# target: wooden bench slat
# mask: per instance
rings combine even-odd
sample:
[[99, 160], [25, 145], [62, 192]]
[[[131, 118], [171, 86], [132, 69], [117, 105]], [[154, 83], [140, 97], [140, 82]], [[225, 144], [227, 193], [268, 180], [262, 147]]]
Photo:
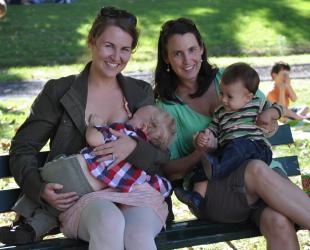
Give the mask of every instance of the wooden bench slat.
[[279, 161], [282, 165], [282, 166], [286, 172], [288, 176], [296, 176], [301, 174], [299, 165], [298, 158], [297, 156], [285, 156], [287, 157], [282, 157], [274, 158], [274, 160]]
[[[11, 177], [12, 175], [9, 169], [9, 155], [1, 155], [0, 158], [0, 179], [2, 178]], [[40, 152], [38, 155], [38, 164], [39, 166], [43, 166], [44, 163], [49, 152], [47, 151], [43, 151], [45, 152]]]
[[0, 193], [0, 213], [6, 212], [11, 210], [12, 207], [16, 201], [20, 193], [20, 189], [11, 189], [7, 190], [1, 190]]
[[65, 238], [58, 238], [56, 239], [50, 239], [42, 241], [37, 242], [35, 243], [16, 246], [12, 246], [0, 247], [0, 249], [4, 249], [25, 250], [34, 249], [41, 250], [57, 250], [62, 249], [83, 250], [87, 250], [88, 248], [88, 242], [86, 242], [81, 240], [77, 240]]
[[205, 221], [197, 221], [200, 223], [196, 226], [195, 223], [180, 226], [176, 230], [175, 226], [173, 229], [169, 228], [165, 231], [161, 232], [156, 238], [156, 244], [158, 247], [158, 249], [170, 249], [182, 247], [186, 247], [195, 245], [210, 244], [219, 242], [232, 240], [253, 237], [261, 235], [258, 229], [252, 222], [230, 224], [218, 223], [209, 223]]
[[0, 179], [3, 178], [10, 177], [12, 176], [9, 169], [9, 156], [7, 155], [3, 155], [1, 156], [0, 157]]
[[291, 144], [294, 142], [291, 130], [291, 127], [287, 124], [286, 124], [279, 126], [279, 127], [276, 133], [272, 137], [268, 138], [268, 139], [272, 146], [281, 145]]

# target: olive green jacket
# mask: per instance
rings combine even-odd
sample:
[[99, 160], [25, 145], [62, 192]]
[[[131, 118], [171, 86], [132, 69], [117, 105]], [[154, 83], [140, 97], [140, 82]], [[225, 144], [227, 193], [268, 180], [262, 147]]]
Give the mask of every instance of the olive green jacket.
[[[74, 154], [79, 152], [82, 148], [86, 146], [85, 137], [85, 131], [86, 127], [85, 118], [85, 114], [87, 95], [88, 78], [91, 63], [88, 63], [83, 71], [79, 74], [48, 81], [32, 105], [30, 114], [26, 120], [18, 130], [12, 141], [10, 152], [10, 169], [17, 183], [25, 194], [32, 200], [38, 203], [41, 203], [40, 195], [46, 183], [41, 179], [38, 168], [38, 163], [37, 154], [49, 140], [50, 151], [46, 161], [50, 161], [58, 155], [63, 154]], [[125, 159], [132, 164], [139, 167], [150, 174], [161, 173], [159, 166], [169, 160], [168, 152], [163, 152], [157, 149], [150, 144], [139, 138], [135, 138], [137, 145], [136, 149]], [[134, 113], [139, 107], [150, 104], [154, 104], [153, 92], [150, 84], [143, 81], [124, 76], [119, 74], [117, 79], [128, 103], [130, 111]]]

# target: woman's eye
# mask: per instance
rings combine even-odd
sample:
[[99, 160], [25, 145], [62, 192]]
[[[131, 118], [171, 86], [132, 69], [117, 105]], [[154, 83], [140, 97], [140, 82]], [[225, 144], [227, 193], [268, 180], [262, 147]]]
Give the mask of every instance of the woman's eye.
[[175, 52], [175, 56], [178, 57], [182, 54], [179, 52]]
[[123, 48], [122, 50], [125, 52], [130, 53], [131, 53], [131, 48]]
[[196, 47], [191, 47], [189, 50], [191, 53], [196, 51], [197, 50]]

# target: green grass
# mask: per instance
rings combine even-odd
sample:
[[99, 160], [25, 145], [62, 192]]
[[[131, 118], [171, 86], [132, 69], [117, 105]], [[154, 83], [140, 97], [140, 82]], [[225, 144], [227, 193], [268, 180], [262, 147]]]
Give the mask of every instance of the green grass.
[[[95, 0], [77, 1], [73, 4], [63, 5], [59, 4], [15, 5], [9, 5], [7, 15], [0, 20], [0, 75], [6, 75], [8, 80], [24, 79], [24, 68], [29, 66], [76, 65], [84, 64], [90, 57], [85, 41], [91, 22], [102, 5], [113, 5], [130, 10], [138, 16], [141, 35], [138, 48], [127, 70], [131, 71], [152, 69], [155, 63], [156, 55], [156, 47], [160, 26], [166, 20], [183, 16], [193, 19], [199, 27], [206, 42], [209, 55], [218, 57], [229, 56], [261, 56], [276, 55], [281, 56], [292, 54], [310, 53], [310, 30], [308, 29], [310, 5], [309, 1], [303, 0], [290, 1], [248, 0], [241, 1], [235, 0], [228, 1], [198, 0], [194, 1], [182, 0], [175, 1], [155, 0], [151, 1], [139, 0], [109, 0], [103, 1]], [[27, 77], [41, 77], [35, 71], [32, 75], [30, 71]], [[58, 68], [56, 73], [61, 74], [62, 69]]]

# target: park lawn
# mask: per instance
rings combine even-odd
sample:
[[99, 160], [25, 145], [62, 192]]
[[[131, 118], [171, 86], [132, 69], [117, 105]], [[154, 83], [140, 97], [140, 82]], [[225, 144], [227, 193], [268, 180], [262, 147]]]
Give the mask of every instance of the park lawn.
[[136, 52], [127, 70], [131, 71], [152, 70], [155, 64], [157, 42], [161, 24], [166, 20], [182, 16], [191, 18], [196, 22], [206, 42], [209, 55], [213, 57], [236, 56], [240, 57], [249, 56], [259, 56], [299, 54], [310, 53], [310, 31], [307, 25], [309, 18], [310, 4], [307, 0], [281, 1], [257, 0], [234, 0], [228, 1], [198, 0], [194, 1], [182, 0], [167, 1], [163, 0], [150, 1], [140, 0], [107, 0], [103, 2], [99, 0], [91, 0], [87, 1], [76, 1], [72, 4], [65, 4], [8, 5], [8, 14], [0, 20], [0, 74], [2, 78], [12, 80], [25, 79], [25, 67], [33, 66], [38, 67], [26, 74], [27, 79], [45, 79], [43, 72], [48, 71], [48, 78], [56, 71], [58, 76], [64, 68], [50, 71], [42, 66], [78, 65], [78, 69], [90, 59], [86, 43], [86, 38], [91, 22], [102, 5], [114, 5], [131, 11], [138, 16], [141, 38]]

